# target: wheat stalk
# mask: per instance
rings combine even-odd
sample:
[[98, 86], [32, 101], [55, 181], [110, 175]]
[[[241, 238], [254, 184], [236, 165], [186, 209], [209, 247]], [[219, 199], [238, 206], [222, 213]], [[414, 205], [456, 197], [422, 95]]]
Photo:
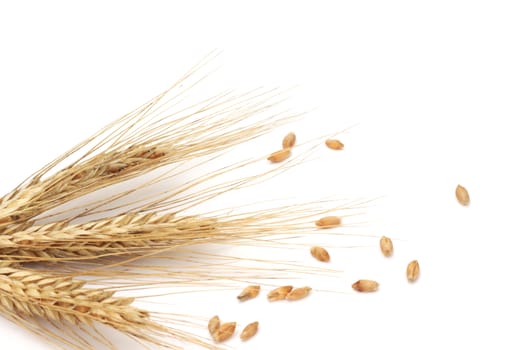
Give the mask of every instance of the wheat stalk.
[[[200, 278], [200, 274], [194, 271], [175, 273], [159, 265], [141, 267], [134, 264], [141, 259], [158, 257], [166, 253], [177, 253], [177, 249], [203, 243], [258, 244], [265, 238], [285, 234], [301, 234], [314, 226], [314, 218], [328, 213], [318, 209], [320, 203], [247, 211], [236, 214], [231, 209], [198, 215], [187, 215], [187, 211], [224, 193], [257, 183], [288, 169], [302, 160], [300, 156], [262, 173], [208, 185], [212, 180], [265, 159], [263, 156], [220, 167], [202, 176], [181, 184], [179, 188], [149, 195], [143, 201], [126, 199], [129, 195], [182, 174], [223, 154], [234, 146], [253, 139], [295, 119], [299, 114], [281, 110], [281, 91], [257, 89], [244, 94], [222, 93], [207, 99], [183, 104], [190, 92], [201, 80], [195, 73], [209, 62], [209, 56], [171, 87], [134, 111], [124, 116], [54, 160], [0, 199], [0, 307], [5, 316], [58, 345], [83, 349], [92, 347], [91, 343], [83, 338], [87, 335], [111, 347], [91, 326], [99, 323], [124, 333], [139, 341], [170, 348], [179, 348], [163, 339], [166, 335], [211, 349], [209, 342], [157, 322], [150, 312], [132, 306], [134, 298], [114, 297], [115, 290], [104, 288], [85, 288], [80, 276], [96, 276], [101, 278], [90, 283], [100, 283], [116, 276], [126, 279], [121, 288], [144, 288], [157, 282], [151, 280], [162, 274], [173, 282]], [[75, 213], [76, 208], [60, 211], [66, 217], [58, 221], [51, 211], [74, 200], [165, 167], [170, 168], [144, 184], [123, 190], [108, 198], [94, 200], [89, 211]], [[57, 264], [62, 273], [31, 269], [21, 264], [35, 261]], [[36, 322], [35, 317], [66, 327], [70, 332], [68, 337]], [[72, 222], [97, 212], [103, 217], [85, 222]], [[204, 278], [221, 278], [220, 273], [202, 272]], [[251, 273], [269, 276], [268, 270], [254, 268]], [[353, 206], [346, 203], [331, 209], [346, 210]], [[223, 271], [222, 278], [231, 278]]]

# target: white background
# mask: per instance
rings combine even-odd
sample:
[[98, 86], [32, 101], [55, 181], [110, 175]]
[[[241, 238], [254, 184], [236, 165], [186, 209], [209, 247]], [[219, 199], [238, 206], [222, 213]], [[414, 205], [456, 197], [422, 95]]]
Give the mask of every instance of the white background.
[[[2, 158], [0, 189], [5, 193], [34, 171], [111, 120], [131, 110], [167, 87], [211, 49], [219, 48], [224, 88], [299, 86], [293, 100], [294, 108], [318, 107], [301, 123], [290, 126], [299, 135], [314, 137], [357, 124], [340, 138], [347, 144], [344, 153], [327, 153], [322, 166], [312, 167], [300, 178], [304, 189], [348, 199], [381, 197], [370, 205], [359, 233], [397, 238], [394, 257], [387, 260], [380, 256], [375, 238], [366, 242], [367, 248], [333, 250], [333, 267], [342, 271], [328, 289], [313, 278], [303, 282], [319, 290], [301, 303], [268, 305], [263, 298], [239, 306], [234, 297], [237, 292], [200, 294], [193, 299], [173, 298], [174, 311], [184, 301], [186, 310], [205, 317], [217, 314], [243, 324], [259, 319], [261, 333], [245, 345], [235, 340], [227, 344], [239, 349], [374, 349], [385, 348], [430, 349], [483, 347], [522, 349], [523, 293], [523, 199], [525, 194], [523, 162], [524, 143], [522, 121], [525, 114], [525, 8], [520, 1], [455, 1], [347, 1], [309, 5], [304, 2], [188, 2], [166, 1], [86, 2], [82, 5], [64, 1], [0, 3], [0, 123]], [[47, 349], [48, 345], [2, 320], [3, 347]], [[372, 296], [353, 293], [349, 285], [356, 279], [372, 277], [382, 282], [381, 290]], [[407, 261], [420, 259], [422, 278], [412, 286], [403, 277]], [[459, 182], [468, 188], [473, 203], [467, 209], [457, 205], [453, 191]], [[282, 177], [275, 184], [283, 186], [298, 179]], [[333, 244], [352, 245], [352, 237]], [[284, 131], [274, 134], [277, 146]], [[306, 250], [305, 261], [312, 262]]]

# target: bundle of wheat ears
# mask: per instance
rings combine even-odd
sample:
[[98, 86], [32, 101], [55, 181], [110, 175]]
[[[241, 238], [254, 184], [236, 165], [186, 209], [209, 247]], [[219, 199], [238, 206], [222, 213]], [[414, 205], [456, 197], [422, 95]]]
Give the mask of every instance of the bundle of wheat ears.
[[[266, 158], [273, 148], [260, 157], [223, 164], [219, 160], [238, 145], [257, 138], [299, 117], [280, 108], [282, 91], [258, 89], [240, 94], [229, 91], [195, 102], [190, 98], [194, 87], [203, 83], [202, 69], [214, 57], [207, 57], [167, 90], [140, 107], [110, 124], [39, 170], [0, 200], [0, 312], [5, 317], [61, 348], [74, 349], [117, 348], [102, 329], [111, 328], [128, 336], [141, 345], [178, 349], [189, 343], [207, 348], [216, 348], [214, 342], [177, 326], [195, 322], [184, 315], [169, 315], [138, 308], [134, 297], [119, 295], [126, 291], [142, 291], [153, 285], [184, 283], [197, 286], [216, 279], [241, 278], [243, 271], [215, 271], [212, 264], [203, 263], [186, 274], [184, 264], [176, 269], [164, 259], [176, 259], [179, 250], [203, 244], [254, 244], [260, 239], [285, 234], [301, 234], [312, 228], [314, 219], [329, 212], [315, 203], [258, 210], [246, 210], [239, 214], [230, 209], [213, 208], [203, 213], [195, 213], [194, 209], [221, 195], [258, 183], [294, 166], [302, 157], [294, 157], [280, 164], [269, 164]], [[253, 175], [227, 178], [231, 173], [251, 165], [265, 163], [266, 170]], [[218, 160], [220, 165], [198, 177], [192, 177], [192, 170]], [[244, 270], [246, 277], [267, 276], [262, 269]], [[165, 183], [175, 178], [177, 186], [167, 188]], [[335, 205], [334, 209], [349, 208]]]

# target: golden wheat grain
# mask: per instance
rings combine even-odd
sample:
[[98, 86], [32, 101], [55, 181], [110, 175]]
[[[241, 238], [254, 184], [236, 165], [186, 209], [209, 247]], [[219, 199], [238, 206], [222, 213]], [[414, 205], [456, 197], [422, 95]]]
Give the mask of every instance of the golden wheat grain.
[[293, 288], [293, 286], [289, 285], [285, 285], [287, 286], [282, 286], [275, 289], [269, 292], [267, 296], [268, 301], [272, 302], [275, 301], [284, 300], [288, 294]]
[[413, 260], [408, 264], [406, 272], [407, 277], [408, 281], [413, 282], [414, 282], [419, 278], [420, 272], [420, 268], [419, 264], [417, 260]]
[[383, 236], [382, 236], [380, 240], [380, 248], [382, 252], [385, 257], [390, 257], [393, 253], [393, 245], [392, 241], [389, 237]]
[[329, 262], [330, 260], [330, 256], [328, 252], [325, 248], [318, 246], [313, 246], [315, 247], [311, 247], [310, 252], [313, 257], [322, 262]]
[[244, 301], [252, 299], [258, 296], [260, 291], [260, 286], [258, 285], [251, 285], [242, 290], [241, 293], [236, 298], [240, 301]]
[[282, 149], [278, 151], [274, 152], [268, 156], [267, 160], [268, 160], [273, 163], [279, 163], [287, 159], [291, 156], [291, 150], [288, 148], [284, 149]]
[[359, 292], [374, 292], [378, 290], [379, 284], [378, 282], [372, 280], [368, 280], [363, 279], [356, 281], [352, 286], [353, 289]]
[[241, 333], [240, 338], [242, 341], [246, 341], [253, 337], [258, 331], [259, 324], [260, 323], [256, 321], [249, 324], [245, 327]]
[[215, 335], [218, 330], [220, 326], [220, 320], [218, 316], [216, 315], [210, 319], [208, 323], [208, 327], [209, 333], [213, 336]]
[[341, 150], [344, 148], [344, 144], [340, 141], [335, 139], [327, 139], [325, 142], [326, 146], [331, 149], [334, 150]]
[[217, 342], [223, 342], [231, 338], [233, 335], [235, 331], [236, 327], [236, 322], [229, 322], [221, 325], [220, 325], [219, 329], [215, 332], [214, 336], [214, 340]]
[[466, 188], [460, 185], [457, 185], [455, 192], [456, 196], [457, 199], [460, 204], [464, 206], [468, 206], [470, 203], [470, 197], [468, 192]]
[[310, 294], [311, 288], [306, 286], [306, 287], [295, 288], [286, 295], [286, 300], [293, 301], [300, 300], [305, 298]]
[[327, 216], [320, 219], [315, 222], [316, 226], [323, 229], [332, 228], [341, 225], [341, 218], [336, 216]]
[[291, 132], [290, 132], [283, 138], [282, 143], [282, 148], [284, 149], [288, 149], [294, 147], [296, 142], [296, 137], [295, 133]]

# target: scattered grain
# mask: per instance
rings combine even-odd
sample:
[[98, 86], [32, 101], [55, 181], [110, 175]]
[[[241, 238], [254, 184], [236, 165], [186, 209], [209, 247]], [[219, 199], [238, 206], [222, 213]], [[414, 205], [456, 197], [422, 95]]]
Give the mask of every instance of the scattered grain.
[[420, 272], [420, 268], [419, 264], [417, 260], [414, 260], [410, 262], [407, 267], [406, 273], [408, 281], [413, 282], [415, 282], [419, 277]]
[[287, 159], [291, 156], [291, 150], [289, 148], [283, 149], [282, 149], [273, 153], [266, 159], [273, 163], [278, 163], [283, 161]]
[[286, 295], [286, 299], [290, 301], [293, 301], [300, 300], [308, 296], [312, 288], [308, 287], [302, 287], [300, 288], [296, 288], [294, 289]]
[[326, 216], [316, 221], [315, 223], [317, 227], [325, 229], [339, 226], [341, 223], [341, 218], [336, 216]]
[[260, 291], [260, 286], [258, 285], [251, 285], [247, 287], [236, 297], [240, 301], [245, 301], [251, 299], [252, 299], [258, 296]]
[[282, 141], [282, 145], [283, 149], [291, 148], [295, 145], [296, 141], [296, 135], [292, 132], [290, 132], [284, 137]]
[[293, 288], [293, 286], [289, 285], [285, 285], [287, 286], [282, 286], [275, 289], [269, 292], [267, 296], [268, 300], [271, 302], [275, 301], [284, 300]]
[[457, 185], [455, 193], [456, 195], [456, 197], [459, 203], [464, 206], [468, 206], [470, 202], [470, 199], [469, 194], [465, 187], [461, 186], [462, 185]]
[[229, 322], [221, 325], [218, 330], [214, 334], [214, 340], [217, 342], [223, 342], [227, 340], [232, 337], [235, 331], [236, 327], [236, 322]]
[[256, 334], [258, 330], [259, 322], [256, 321], [249, 324], [244, 328], [240, 336], [241, 340], [244, 341], [245, 341], [251, 338]]
[[325, 248], [319, 246], [315, 246], [310, 249], [310, 251], [312, 256], [318, 260], [322, 262], [329, 262], [330, 260], [330, 256], [328, 252]]
[[331, 149], [334, 150], [341, 150], [344, 148], [344, 144], [340, 141], [335, 139], [327, 139], [325, 142], [326, 146]]
[[363, 280], [359, 280], [352, 285], [353, 289], [359, 292], [373, 292], [377, 291], [379, 284], [378, 282], [371, 280], [367, 280], [361, 279]]
[[216, 315], [209, 320], [208, 325], [208, 329], [211, 335], [214, 337], [220, 326], [220, 320], [218, 316]]
[[390, 257], [393, 253], [393, 244], [391, 239], [385, 236], [382, 236], [380, 240], [380, 247], [382, 252], [385, 257]]

